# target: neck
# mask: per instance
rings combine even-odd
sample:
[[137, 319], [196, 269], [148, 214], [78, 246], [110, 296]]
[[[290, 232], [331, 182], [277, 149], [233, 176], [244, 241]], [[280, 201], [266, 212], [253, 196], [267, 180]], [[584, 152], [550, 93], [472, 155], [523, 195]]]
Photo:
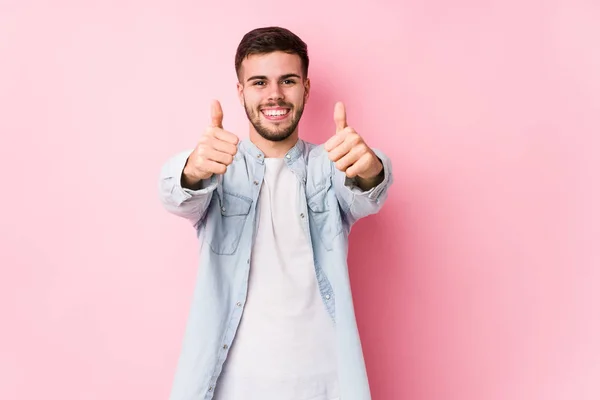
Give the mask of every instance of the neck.
[[273, 141], [265, 139], [252, 128], [250, 130], [249, 138], [252, 143], [261, 150], [266, 158], [281, 158], [298, 142], [298, 129], [286, 139], [282, 141]]

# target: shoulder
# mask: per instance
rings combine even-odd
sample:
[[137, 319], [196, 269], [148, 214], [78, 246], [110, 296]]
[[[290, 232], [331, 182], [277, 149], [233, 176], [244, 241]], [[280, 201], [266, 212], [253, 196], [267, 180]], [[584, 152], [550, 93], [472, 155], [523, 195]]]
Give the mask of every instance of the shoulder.
[[323, 145], [318, 145], [306, 142], [305, 152], [304, 152], [307, 176], [309, 182], [312, 181], [320, 187], [324, 182], [330, 180], [332, 175], [332, 163], [329, 158], [328, 154]]
[[329, 162], [328, 154], [325, 150], [323, 144], [318, 145], [313, 143], [304, 141], [304, 159], [307, 164], [316, 164], [314, 163], [328, 164]]

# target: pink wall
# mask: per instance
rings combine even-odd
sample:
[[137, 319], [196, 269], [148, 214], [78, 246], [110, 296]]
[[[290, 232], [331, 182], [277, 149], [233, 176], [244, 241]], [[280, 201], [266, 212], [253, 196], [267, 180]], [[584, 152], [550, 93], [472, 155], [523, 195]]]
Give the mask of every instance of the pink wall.
[[600, 3], [592, 0], [520, 1], [391, 1], [270, 3], [218, 1], [214, 7], [200, 1], [0, 1], [0, 170], [2, 174], [0, 249], [0, 399], [167, 399], [191, 298], [196, 267], [196, 244], [192, 227], [160, 209], [156, 189], [159, 166], [170, 154], [193, 145], [208, 122], [210, 98], [220, 98], [225, 112], [224, 126], [244, 137], [247, 133], [245, 116], [236, 99], [232, 56], [242, 34], [255, 27], [276, 24], [291, 28], [309, 43], [313, 91], [301, 132], [306, 139], [322, 143], [335, 132], [331, 117], [335, 100], [346, 102], [349, 122], [374, 146], [386, 150], [395, 163], [396, 181], [384, 212], [358, 224], [352, 234], [350, 260], [358, 318], [375, 400], [504, 399], [543, 400], [600, 399], [600, 249], [599, 179], [600, 163]]

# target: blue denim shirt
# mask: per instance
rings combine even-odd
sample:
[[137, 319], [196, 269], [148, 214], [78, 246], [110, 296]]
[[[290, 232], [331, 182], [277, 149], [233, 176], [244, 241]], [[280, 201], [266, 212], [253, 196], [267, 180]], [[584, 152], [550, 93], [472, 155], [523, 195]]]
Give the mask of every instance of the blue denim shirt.
[[[200, 261], [191, 308], [170, 398], [172, 400], [188, 400], [211, 399], [244, 311], [258, 210], [256, 206], [265, 170], [264, 155], [250, 140], [244, 139], [238, 145], [238, 152], [224, 175], [214, 175], [204, 182], [200, 190], [190, 190], [182, 187], [180, 182], [183, 169], [191, 151], [185, 151], [168, 160], [161, 170], [159, 192], [162, 203], [169, 212], [187, 219], [195, 226], [200, 246]], [[315, 273], [324, 306], [335, 324], [338, 361], [338, 375], [342, 400], [370, 400], [370, 390], [354, 310], [347, 265], [348, 236], [352, 226], [358, 219], [377, 212], [381, 209], [392, 181], [391, 161], [380, 151], [374, 150], [384, 165], [384, 180], [370, 191], [363, 191], [334, 166], [323, 147], [299, 140], [285, 155], [286, 164], [302, 184], [300, 209], [289, 211], [297, 213], [299, 218], [305, 221], [304, 226], [313, 246]]]

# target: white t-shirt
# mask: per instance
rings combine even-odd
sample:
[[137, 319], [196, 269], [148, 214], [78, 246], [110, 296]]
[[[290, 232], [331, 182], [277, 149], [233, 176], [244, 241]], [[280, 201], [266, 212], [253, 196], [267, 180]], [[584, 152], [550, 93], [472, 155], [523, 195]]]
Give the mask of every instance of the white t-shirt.
[[339, 396], [333, 322], [326, 310], [320, 295], [316, 278], [311, 244], [303, 228], [307, 217], [302, 218], [299, 203], [300, 181], [280, 158], [265, 158], [265, 177], [258, 200], [259, 216], [257, 234], [251, 261], [248, 294], [244, 313], [222, 374], [217, 383], [215, 400], [338, 400]]

